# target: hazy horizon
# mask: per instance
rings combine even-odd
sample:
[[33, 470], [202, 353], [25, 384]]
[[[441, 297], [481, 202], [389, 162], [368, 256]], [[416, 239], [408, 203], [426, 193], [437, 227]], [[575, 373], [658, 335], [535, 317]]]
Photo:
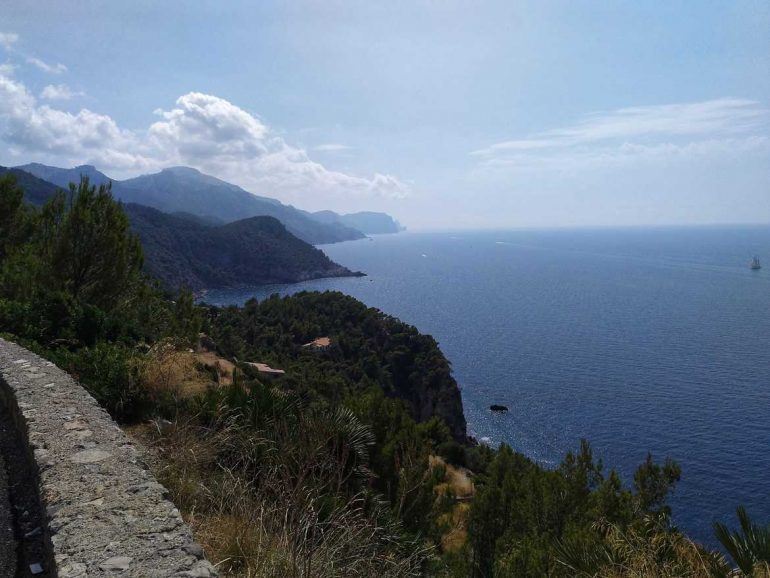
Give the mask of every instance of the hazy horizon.
[[748, 224], [770, 223], [770, 5], [761, 1], [688, 5], [574, 2], [484, 2], [473, 6], [460, 2], [395, 2], [383, 7], [342, 2], [251, 3], [130, 3], [86, 2], [70, 5], [47, 1], [26, 5], [0, 0], [0, 166], [36, 162], [67, 167], [89, 163], [118, 180], [182, 164], [306, 210], [386, 211], [414, 231]]

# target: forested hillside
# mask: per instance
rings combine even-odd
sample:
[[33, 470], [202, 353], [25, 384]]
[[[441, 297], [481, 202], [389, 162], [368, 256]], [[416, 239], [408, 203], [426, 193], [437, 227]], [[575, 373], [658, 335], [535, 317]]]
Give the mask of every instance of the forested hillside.
[[[174, 289], [185, 287], [193, 290], [273, 283], [288, 283], [323, 277], [347, 276], [356, 274], [333, 262], [321, 251], [294, 236], [277, 220], [271, 217], [255, 217], [225, 224], [211, 217], [203, 217], [187, 212], [168, 214], [146, 206], [130, 204], [123, 207], [131, 222], [131, 227], [140, 237], [144, 250], [144, 265], [147, 272], [167, 288]], [[0, 167], [0, 174], [12, 174], [24, 192], [24, 201], [39, 207], [54, 198], [58, 191], [68, 191], [69, 186], [60, 187], [20, 169], [7, 169]], [[97, 179], [94, 185], [109, 185], [111, 181], [92, 167], [78, 167], [68, 170], [33, 164], [25, 166], [59, 182], [64, 182], [74, 177], [74, 172], [81, 170]]]
[[36, 206], [40, 206], [55, 195], [59, 187], [49, 182], [17, 168], [0, 167], [0, 177], [9, 174], [13, 176], [17, 185], [23, 189], [25, 202]]
[[324, 253], [292, 235], [277, 219], [270, 217], [254, 217], [218, 226], [208, 225], [193, 217], [182, 215], [170, 215], [149, 207], [129, 203], [125, 208], [133, 230], [139, 235], [144, 249], [146, 271], [172, 289], [186, 287], [193, 290], [273, 283], [288, 283], [323, 277], [354, 276], [351, 271], [331, 261]]
[[674, 527], [667, 499], [683, 472], [668, 458], [660, 464], [648, 456], [628, 482], [600, 463], [585, 440], [557, 466], [548, 469], [504, 445], [495, 449], [467, 440], [457, 386], [435, 341], [406, 324], [337, 293], [308, 293], [223, 309], [196, 304], [188, 291], [167, 295], [142, 271], [143, 251], [123, 209], [106, 186], [93, 187], [85, 179], [67, 200], [59, 193], [39, 209], [26, 204], [12, 176], [0, 178], [0, 333], [42, 354], [74, 375], [125, 428], [149, 447], [149, 462], [223, 576], [370, 577], [436, 576], [447, 577], [702, 577], [766, 576], [770, 568], [770, 529], [753, 523], [746, 512], [739, 509], [740, 530], [717, 526], [716, 535], [731, 558], [690, 541]]
[[[312, 400], [329, 399], [337, 402], [373, 387], [381, 389], [386, 395], [405, 400], [415, 421], [425, 422], [437, 416], [446, 423], [455, 439], [464, 443], [466, 436], [466, 426], [459, 389], [451, 374], [450, 366], [432, 337], [421, 334], [413, 327], [340, 293], [302, 293], [284, 299], [275, 296], [262, 302], [250, 301], [242, 308], [211, 309], [211, 332], [224, 355], [241, 359], [259, 359], [277, 363], [288, 372], [283, 383]], [[303, 346], [319, 337], [328, 337], [332, 345], [321, 354]]]

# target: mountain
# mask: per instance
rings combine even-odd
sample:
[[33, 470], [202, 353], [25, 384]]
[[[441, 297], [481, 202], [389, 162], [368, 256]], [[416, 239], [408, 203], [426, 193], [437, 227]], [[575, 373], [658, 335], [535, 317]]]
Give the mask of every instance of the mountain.
[[[310, 244], [322, 244], [364, 238], [363, 233], [341, 222], [320, 222], [307, 213], [273, 199], [257, 196], [237, 186], [188, 167], [172, 167], [159, 172], [122, 181], [113, 180], [113, 195], [125, 203], [136, 203], [155, 208], [168, 213], [185, 212], [207, 219], [229, 222], [254, 216], [272, 216], [282, 222], [291, 233]], [[95, 185], [110, 181], [108, 177], [90, 165], [84, 165], [70, 169], [65, 169], [32, 163], [18, 168], [60, 186], [67, 187], [69, 182], [79, 182], [81, 174], [88, 176]]]
[[42, 205], [61, 188], [52, 183], [37, 177], [23, 170], [16, 168], [8, 168], [0, 166], [0, 176], [10, 173], [15, 176], [17, 185], [21, 187], [24, 191], [24, 198], [29, 203], [38, 206]]
[[318, 221], [328, 224], [338, 223], [355, 229], [367, 234], [376, 234], [397, 233], [404, 230], [403, 226], [391, 216], [385, 213], [373, 212], [360, 212], [341, 215], [332, 211], [321, 211], [312, 213], [312, 217]]
[[359, 275], [331, 261], [322, 251], [295, 237], [276, 218], [265, 216], [253, 217], [217, 226], [206, 225], [194, 217], [167, 214], [153, 208], [131, 203], [124, 206], [133, 230], [139, 235], [144, 249], [146, 271], [168, 286], [174, 288], [184, 286], [194, 290], [274, 283], [288, 283], [317, 278]]
[[81, 176], [87, 176], [92, 184], [98, 185], [108, 183], [111, 179], [106, 175], [98, 170], [92, 165], [82, 165], [68, 169], [50, 166], [39, 163], [28, 163], [14, 168], [19, 169], [58, 186], [68, 191], [69, 183], [79, 183]]

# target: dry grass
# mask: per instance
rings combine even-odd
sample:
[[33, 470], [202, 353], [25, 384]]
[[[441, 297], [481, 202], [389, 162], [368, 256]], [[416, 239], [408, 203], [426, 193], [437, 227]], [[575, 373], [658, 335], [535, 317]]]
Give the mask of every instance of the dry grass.
[[230, 361], [218, 356], [214, 352], [202, 350], [194, 354], [195, 359], [203, 365], [216, 371], [218, 378], [218, 383], [223, 386], [232, 384], [235, 365]]
[[473, 496], [475, 491], [474, 485], [471, 478], [472, 474], [468, 469], [447, 464], [440, 456], [431, 455], [429, 458], [429, 463], [432, 468], [441, 467], [445, 468], [445, 483], [437, 486], [437, 492], [442, 492], [451, 491], [454, 496], [459, 500], [464, 500]]
[[[564, 547], [560, 560], [566, 567], [574, 571], [574, 576], [589, 576], [593, 578], [698, 578], [738, 576], [731, 570], [721, 555], [704, 549], [683, 535], [657, 526], [653, 522], [643, 528], [633, 528], [623, 529], [617, 526], [600, 522], [596, 526], [605, 536], [604, 544], [601, 550], [583, 553]], [[596, 566], [591, 571], [577, 569], [582, 566]]]
[[[158, 480], [169, 489], [173, 503], [179, 508], [210, 561], [216, 565], [223, 576], [281, 578], [341, 577], [345, 576], [389, 578], [419, 576], [431, 549], [419, 544], [406, 542], [384, 507], [365, 494], [344, 498], [346, 484], [359, 469], [348, 467], [356, 454], [355, 443], [365, 444], [369, 430], [356, 425], [342, 412], [333, 419], [308, 412], [302, 416], [300, 425], [294, 430], [290, 404], [285, 418], [274, 416], [266, 433], [243, 425], [244, 416], [223, 406], [216, 414], [215, 423], [203, 425], [195, 416], [179, 417], [174, 421], [159, 420], [130, 428], [127, 432], [150, 450], [148, 459]], [[219, 386], [232, 382], [234, 365], [208, 350], [181, 350], [169, 342], [156, 345], [148, 354], [142, 374], [142, 384], [154, 399], [179, 401], [199, 395], [215, 384], [210, 368], [215, 368]], [[353, 446], [338, 445], [342, 432]]]
[[147, 355], [142, 372], [141, 385], [156, 399], [170, 396], [176, 399], [183, 399], [195, 396], [203, 392], [212, 382], [211, 375], [200, 370], [197, 355], [187, 350], [180, 350], [172, 342], [161, 342], [153, 347]]
[[468, 521], [470, 510], [470, 503], [457, 503], [450, 513], [446, 514], [439, 519], [440, 524], [445, 524], [448, 529], [441, 538], [441, 543], [442, 551], [450, 553], [459, 552], [466, 545], [468, 538]]
[[435, 491], [438, 496], [452, 495], [457, 502], [451, 511], [441, 516], [438, 520], [439, 524], [447, 528], [441, 539], [442, 552], [459, 552], [467, 542], [468, 534], [468, 518], [470, 510], [469, 502], [476, 491], [469, 470], [448, 464], [439, 456], [431, 455], [428, 462], [432, 468], [444, 468], [444, 482], [435, 486]]
[[397, 533], [368, 514], [363, 496], [357, 496], [344, 503], [330, 503], [328, 497], [309, 488], [298, 496], [296, 488], [288, 489], [280, 474], [263, 474], [258, 484], [218, 464], [217, 456], [223, 449], [234, 447], [233, 433], [226, 429], [216, 432], [199, 428], [191, 421], [160, 425], [145, 425], [130, 432], [145, 445], [150, 445], [155, 459], [151, 460], [156, 476], [170, 491], [172, 500], [180, 509], [211, 562], [215, 564], [223, 576], [281, 578], [341, 577], [345, 576], [391, 578], [419, 575], [428, 551], [419, 547], [406, 551], [399, 545]]

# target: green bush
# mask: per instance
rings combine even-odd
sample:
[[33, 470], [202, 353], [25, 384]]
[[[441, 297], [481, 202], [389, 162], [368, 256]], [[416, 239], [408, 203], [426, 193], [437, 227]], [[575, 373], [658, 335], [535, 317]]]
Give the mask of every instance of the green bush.
[[57, 363], [78, 378], [81, 383], [112, 416], [121, 421], [134, 421], [145, 417], [151, 409], [146, 392], [141, 388], [139, 379], [142, 365], [142, 358], [132, 349], [121, 344], [101, 342], [94, 346], [80, 349], [73, 353], [60, 351], [52, 356], [58, 359]]

